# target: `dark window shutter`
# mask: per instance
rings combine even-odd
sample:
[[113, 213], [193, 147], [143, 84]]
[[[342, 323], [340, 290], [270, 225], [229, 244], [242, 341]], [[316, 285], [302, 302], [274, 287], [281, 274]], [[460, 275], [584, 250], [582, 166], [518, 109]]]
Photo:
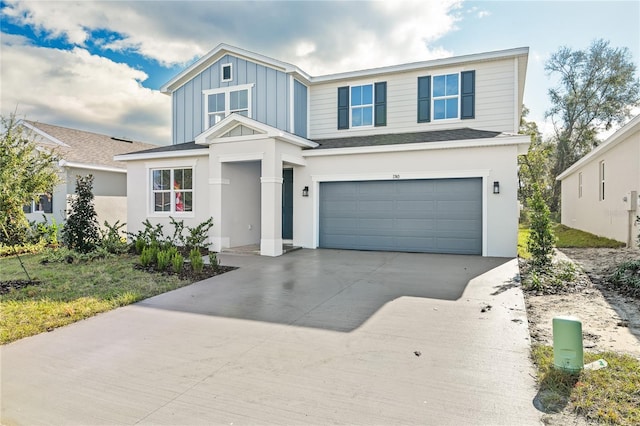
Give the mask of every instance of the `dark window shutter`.
[[475, 118], [475, 71], [465, 71], [461, 73], [461, 119], [471, 119]]
[[343, 87], [338, 87], [338, 129], [349, 129], [349, 86]]
[[424, 77], [418, 77], [418, 106], [417, 104], [418, 114], [417, 121], [420, 123], [426, 122], [430, 122], [430, 113], [431, 91], [431, 76], [426, 76]]
[[376, 127], [381, 126], [386, 126], [386, 118], [387, 114], [386, 101], [386, 90], [387, 82], [379, 82], [375, 84], [375, 108], [374, 123]]
[[26, 213], [31, 213], [31, 207], [32, 205], [30, 201], [29, 204], [25, 204], [23, 207], [23, 212]]

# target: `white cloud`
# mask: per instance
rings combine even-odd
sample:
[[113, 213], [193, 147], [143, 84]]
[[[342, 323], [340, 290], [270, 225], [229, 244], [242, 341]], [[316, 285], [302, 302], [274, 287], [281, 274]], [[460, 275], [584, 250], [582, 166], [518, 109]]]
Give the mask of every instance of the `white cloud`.
[[376, 2], [105, 2], [67, 2], [61, 1], [31, 2], [9, 0], [2, 12], [16, 23], [30, 25], [46, 37], [63, 38], [76, 45], [83, 46], [96, 30], [106, 30], [119, 35], [115, 40], [91, 40], [106, 49], [118, 51], [134, 51], [165, 66], [188, 63], [223, 42], [293, 62], [297, 58], [315, 54], [306, 63], [309, 69], [302, 68], [313, 74], [325, 73], [422, 60], [451, 55], [449, 51], [431, 46], [438, 38], [455, 29], [455, 11], [461, 7], [462, 0], [425, 1], [407, 0]]
[[475, 15], [480, 19], [487, 17], [491, 15], [492, 14], [488, 11], [480, 10], [482, 11], [477, 11], [479, 12]]
[[[223, 42], [295, 64], [313, 76], [451, 56], [453, 52], [436, 45], [439, 39], [456, 28], [461, 10], [462, 0], [422, 1], [413, 0], [362, 2], [236, 2], [60, 1], [30, 1], [8, 0], [1, 11], [13, 24], [32, 27], [40, 39], [65, 40], [75, 48], [64, 50], [23, 45], [18, 48], [10, 35], [2, 34], [2, 114], [18, 105], [21, 111], [35, 120], [158, 142], [170, 141], [170, 98], [142, 87], [139, 83], [147, 77], [144, 72], [88, 52], [90, 46], [126, 54], [135, 53], [167, 67], [189, 63]], [[20, 64], [13, 69], [9, 64]]]
[[143, 72], [90, 53], [84, 49], [77, 47], [71, 50], [62, 50], [32, 46], [20, 37], [2, 34], [2, 67], [0, 75], [3, 87], [1, 96], [2, 114], [7, 115], [17, 108], [18, 114], [32, 120], [73, 127], [150, 142], [165, 144], [170, 142], [170, 98], [140, 85], [148, 76]]

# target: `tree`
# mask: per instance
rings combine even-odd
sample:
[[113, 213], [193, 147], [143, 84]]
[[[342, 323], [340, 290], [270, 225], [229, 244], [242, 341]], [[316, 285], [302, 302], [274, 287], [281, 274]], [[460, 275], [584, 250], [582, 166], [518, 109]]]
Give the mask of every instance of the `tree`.
[[[614, 125], [622, 124], [629, 118], [633, 107], [640, 105], [640, 81], [635, 77], [636, 67], [627, 48], [614, 48], [609, 46], [609, 42], [600, 39], [595, 41], [585, 50], [572, 50], [567, 47], [562, 47], [550, 57], [545, 66], [546, 73], [559, 77], [559, 84], [548, 91], [552, 105], [546, 115], [551, 118], [554, 126], [555, 155], [551, 171], [554, 178], [569, 167], [598, 144], [597, 136], [599, 131], [608, 130]], [[553, 193], [550, 207], [552, 211], [558, 211], [560, 196], [560, 182], [554, 182]]]
[[552, 260], [553, 250], [556, 239], [552, 231], [549, 208], [544, 201], [539, 186], [533, 183], [533, 196], [529, 201], [531, 221], [530, 227], [531, 231], [527, 243], [527, 248], [532, 257], [532, 266], [538, 270], [544, 270], [551, 266]]
[[548, 141], [543, 141], [542, 136], [535, 122], [526, 120], [530, 109], [523, 105], [519, 134], [527, 134], [531, 136], [531, 142], [527, 154], [518, 156], [518, 168], [519, 184], [518, 199], [524, 206], [528, 206], [528, 201], [533, 195], [533, 185], [537, 184], [541, 191], [542, 196], [545, 202], [549, 202], [553, 185], [550, 175], [550, 166], [554, 150], [554, 145]]
[[75, 194], [65, 225], [62, 232], [63, 241], [68, 248], [83, 253], [87, 253], [93, 251], [97, 246], [100, 240], [97, 216], [93, 203], [94, 196], [92, 192], [93, 178], [92, 174], [87, 176], [77, 176]]
[[23, 210], [23, 206], [38, 199], [41, 194], [53, 192], [53, 188], [60, 180], [58, 175], [57, 160], [54, 152], [39, 149], [32, 134], [16, 120], [15, 113], [7, 117], [0, 117], [2, 128], [0, 143], [0, 224], [3, 228], [0, 234], [0, 243], [11, 245], [22, 244], [26, 241], [29, 225]]

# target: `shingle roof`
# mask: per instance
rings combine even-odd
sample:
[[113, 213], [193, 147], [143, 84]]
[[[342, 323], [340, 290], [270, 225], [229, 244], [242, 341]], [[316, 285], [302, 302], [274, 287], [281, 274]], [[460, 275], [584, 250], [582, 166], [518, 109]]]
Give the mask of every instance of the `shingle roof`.
[[314, 150], [323, 149], [374, 146], [418, 143], [462, 140], [492, 138], [499, 136], [500, 132], [471, 129], [472, 128], [460, 128], [462, 129], [441, 130], [422, 132], [373, 135], [365, 136], [357, 136], [327, 139], [314, 139], [313, 141], [320, 145]]
[[[54, 145], [56, 151], [60, 157], [68, 162], [79, 163], [89, 166], [97, 166], [118, 168], [126, 170], [126, 163], [112, 160], [114, 156], [149, 149], [157, 146], [156, 145], [134, 141], [129, 141], [101, 134], [53, 125], [25, 120], [23, 121], [29, 125], [67, 145], [63, 146]], [[50, 141], [36, 133], [38, 143], [45, 144], [52, 146]]]
[[155, 148], [145, 150], [136, 152], [136, 154], [142, 154], [164, 152], [170, 152], [177, 151], [192, 150], [207, 149], [210, 147], [207, 145], [203, 145], [197, 144], [193, 141], [191, 142], [183, 143], [171, 145], [155, 147]]
[[[363, 136], [354, 136], [341, 138], [325, 139], [314, 139], [312, 140], [320, 145], [315, 148], [305, 148], [305, 150], [374, 146], [404, 144], [475, 139], [494, 138], [503, 134], [501, 132], [489, 131], [466, 128], [456, 129], [421, 132], [388, 134]], [[201, 145], [194, 142], [188, 142], [179, 144], [156, 147], [141, 151], [135, 152], [135, 154], [144, 154], [190, 150], [208, 149], [208, 145]]]

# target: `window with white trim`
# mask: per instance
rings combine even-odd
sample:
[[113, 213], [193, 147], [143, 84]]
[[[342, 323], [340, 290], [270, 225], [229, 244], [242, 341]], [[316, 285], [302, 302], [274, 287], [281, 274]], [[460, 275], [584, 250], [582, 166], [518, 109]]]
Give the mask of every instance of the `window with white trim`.
[[228, 82], [233, 80], [232, 69], [232, 64], [230, 63], [228, 64], [222, 64], [221, 67], [221, 82]]
[[23, 206], [24, 213], [52, 213], [52, 194], [50, 193], [40, 195], [37, 201], [33, 201]]
[[350, 91], [350, 107], [351, 127], [373, 126], [373, 84], [366, 84], [368, 85], [355, 86], [351, 86]]
[[455, 119], [459, 118], [459, 95], [460, 91], [459, 84], [459, 73], [435, 76], [433, 76], [433, 116], [434, 120], [451, 119]]
[[152, 185], [151, 202], [153, 206], [153, 211], [160, 214], [161, 212], [172, 213], [193, 212], [193, 168], [164, 168], [162, 169], [151, 169], [151, 175]]
[[602, 161], [599, 164], [599, 200], [602, 201], [605, 199], [605, 163], [606, 162]]
[[579, 172], [578, 177], [578, 198], [582, 198], [583, 190], [583, 177], [582, 172]]
[[237, 113], [251, 118], [251, 89], [254, 85], [250, 84], [249, 85], [233, 86], [219, 89], [203, 90], [206, 129], [213, 126], [232, 113]]

